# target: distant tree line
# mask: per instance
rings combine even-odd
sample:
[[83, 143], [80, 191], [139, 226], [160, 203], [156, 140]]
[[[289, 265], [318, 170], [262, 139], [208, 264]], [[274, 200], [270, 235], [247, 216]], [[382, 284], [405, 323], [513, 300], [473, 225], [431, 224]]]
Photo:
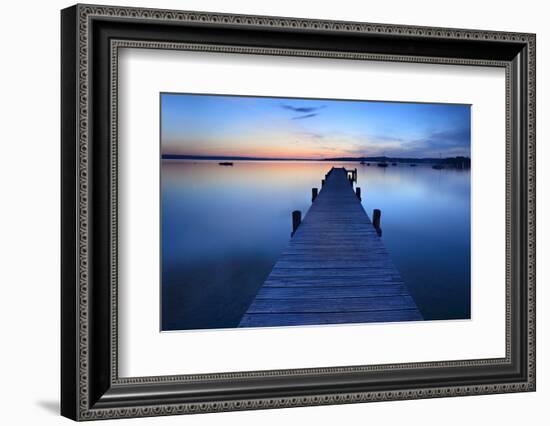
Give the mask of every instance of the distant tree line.
[[471, 165], [471, 160], [469, 157], [461, 156], [441, 158], [415, 158], [411, 157], [407, 158], [399, 157], [377, 156], [370, 156], [368, 157], [346, 157], [328, 158], [324, 161], [344, 161], [367, 162], [385, 162], [427, 164], [441, 165], [446, 168], [470, 169]]

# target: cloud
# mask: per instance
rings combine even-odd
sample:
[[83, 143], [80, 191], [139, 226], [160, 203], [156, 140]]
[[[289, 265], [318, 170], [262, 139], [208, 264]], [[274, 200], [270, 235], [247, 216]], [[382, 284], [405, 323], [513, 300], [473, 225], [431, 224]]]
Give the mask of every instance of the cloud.
[[284, 104], [280, 106], [282, 107], [281, 108], [293, 111], [293, 112], [302, 113], [311, 113], [315, 111], [317, 111], [326, 107], [325, 105], [322, 105], [318, 107], [295, 107], [290, 105]]
[[284, 104], [279, 107], [291, 111], [295, 113], [299, 113], [302, 115], [295, 116], [290, 119], [294, 120], [298, 120], [310, 118], [314, 117], [318, 115], [320, 110], [326, 108], [326, 105], [322, 105], [317, 107], [296, 107], [288, 104]]
[[307, 131], [302, 131], [295, 134], [299, 135], [297, 136], [304, 137], [310, 139], [319, 140], [325, 138], [325, 135], [321, 133], [317, 132]]
[[414, 140], [409, 143], [407, 148], [428, 157], [436, 157], [440, 155], [449, 156], [463, 155], [470, 156], [470, 127], [458, 128], [439, 131], [435, 131], [422, 138]]
[[460, 148], [469, 147], [470, 143], [470, 128], [458, 128], [456, 129], [452, 129], [433, 132], [426, 137], [418, 141], [417, 142], [428, 148], [432, 148], [436, 149], [441, 148], [445, 149], [448, 148]]
[[[323, 141], [331, 141], [341, 152], [351, 156], [377, 156], [382, 155], [394, 157], [436, 158], [440, 157], [470, 156], [470, 127], [462, 127], [450, 129], [433, 131], [423, 136], [410, 139], [398, 136], [361, 134], [349, 135], [344, 134], [327, 136]], [[328, 149], [327, 144], [323, 142], [323, 148]]]
[[300, 116], [292, 117], [292, 120], [300, 120], [314, 117], [320, 114], [316, 113], [310, 113], [312, 114], [308, 114]]

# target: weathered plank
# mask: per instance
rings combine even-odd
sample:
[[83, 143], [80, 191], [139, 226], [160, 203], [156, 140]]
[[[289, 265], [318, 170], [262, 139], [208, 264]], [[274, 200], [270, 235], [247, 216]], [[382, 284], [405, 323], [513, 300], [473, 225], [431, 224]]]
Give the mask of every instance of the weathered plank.
[[416, 308], [414, 301], [409, 295], [399, 295], [397, 296], [361, 297], [345, 298], [321, 298], [315, 297], [304, 299], [266, 299], [256, 298], [247, 311], [248, 314], [257, 313], [278, 313], [282, 312], [293, 313], [305, 313], [312, 312], [316, 313], [327, 312], [332, 312], [381, 311], [396, 309], [411, 309]]
[[345, 169], [333, 168], [308, 212], [295, 232], [291, 240], [240, 322], [240, 327], [276, 326], [422, 320], [422, 316], [381, 241], [348, 180]]
[[319, 287], [309, 286], [302, 287], [294, 286], [264, 286], [256, 296], [256, 300], [273, 299], [289, 299], [293, 298], [298, 299], [313, 299], [311, 298], [323, 299], [365, 297], [408, 295], [408, 291], [403, 285], [397, 284], [395, 285], [371, 286], [354, 285], [340, 286], [336, 287], [332, 286], [323, 286]]
[[283, 313], [261, 314], [248, 314], [244, 316], [240, 323], [240, 327], [263, 327], [284, 326], [307, 325], [344, 324], [360, 323], [379, 322], [388, 322], [422, 320], [422, 317], [417, 309], [387, 311], [365, 312], [349, 312], [327, 313]]

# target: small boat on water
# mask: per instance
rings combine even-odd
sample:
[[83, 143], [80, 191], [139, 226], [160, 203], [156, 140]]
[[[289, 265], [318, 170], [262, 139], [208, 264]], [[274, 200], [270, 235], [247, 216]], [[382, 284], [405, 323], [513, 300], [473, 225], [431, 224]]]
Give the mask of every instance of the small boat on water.
[[219, 162], [219, 165], [222, 166], [233, 166], [233, 162]]
[[388, 163], [384, 162], [380, 162], [376, 164], [378, 165], [376, 166], [381, 167], [388, 167]]
[[397, 163], [393, 162], [392, 165], [393, 166], [397, 166]]
[[411, 163], [410, 166], [411, 167], [415, 167], [418, 166], [414, 163]]
[[361, 161], [360, 163], [361, 165], [365, 165], [366, 164], [365, 161]]

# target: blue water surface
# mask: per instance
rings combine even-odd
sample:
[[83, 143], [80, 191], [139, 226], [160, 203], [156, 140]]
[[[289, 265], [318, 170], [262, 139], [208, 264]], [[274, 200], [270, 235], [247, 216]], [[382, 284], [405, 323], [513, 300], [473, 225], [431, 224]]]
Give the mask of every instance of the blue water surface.
[[414, 167], [404, 164], [384, 168], [353, 163], [269, 161], [235, 161], [233, 166], [220, 166], [217, 161], [162, 160], [161, 179], [162, 330], [179, 330], [235, 327], [238, 323], [290, 239], [292, 210], [301, 210], [304, 215], [311, 204], [311, 187], [320, 187], [320, 181], [331, 167], [357, 168], [363, 206], [370, 216], [374, 208], [382, 209], [382, 239], [392, 259], [426, 320], [470, 319], [470, 171], [453, 169], [435, 170], [429, 164]]

